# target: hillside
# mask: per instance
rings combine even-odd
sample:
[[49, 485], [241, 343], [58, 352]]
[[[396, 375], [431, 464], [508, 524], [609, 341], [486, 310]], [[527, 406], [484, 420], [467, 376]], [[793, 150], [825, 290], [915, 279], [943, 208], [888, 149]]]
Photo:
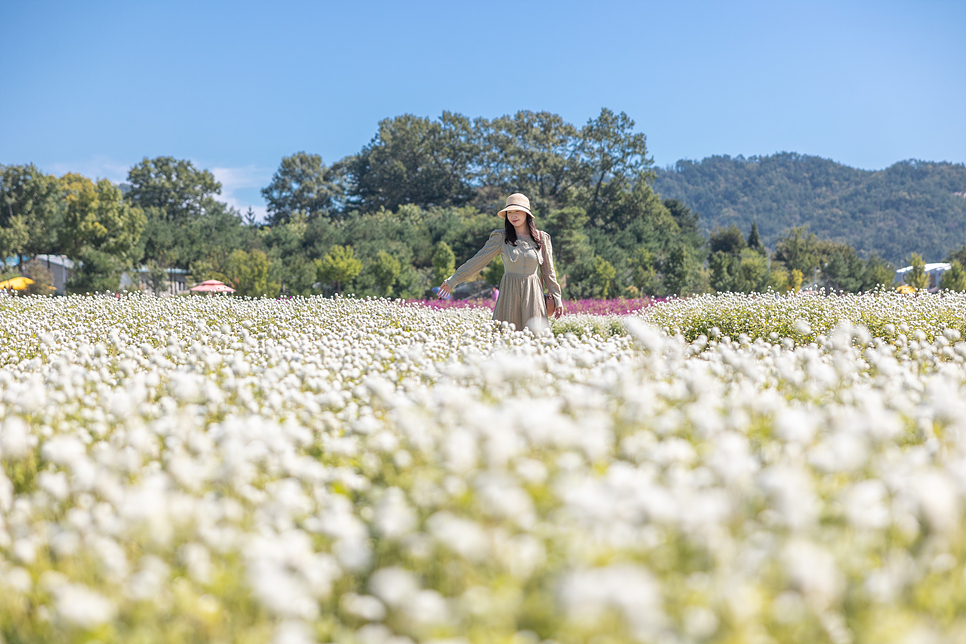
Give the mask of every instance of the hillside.
[[807, 224], [819, 237], [850, 243], [864, 256], [874, 252], [899, 265], [910, 252], [919, 252], [929, 261], [938, 261], [966, 242], [966, 165], [941, 162], [901, 161], [881, 171], [858, 170], [823, 158], [790, 153], [759, 157], [712, 156], [701, 161], [680, 161], [670, 169], [658, 170], [654, 188], [664, 198], [678, 198], [700, 214], [702, 227], [707, 231], [736, 224], [746, 232], [756, 219], [765, 244], [772, 248], [779, 233], [788, 228]]

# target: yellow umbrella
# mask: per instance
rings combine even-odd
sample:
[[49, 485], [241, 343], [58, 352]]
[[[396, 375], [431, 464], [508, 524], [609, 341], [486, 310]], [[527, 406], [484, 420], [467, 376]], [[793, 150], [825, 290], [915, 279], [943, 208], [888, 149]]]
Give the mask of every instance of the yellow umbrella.
[[20, 276], [11, 279], [0, 282], [0, 289], [8, 289], [20, 291], [27, 289], [29, 285], [35, 282], [29, 278]]
[[909, 294], [915, 293], [917, 289], [909, 285], [904, 284], [897, 287], [896, 291], [900, 293]]

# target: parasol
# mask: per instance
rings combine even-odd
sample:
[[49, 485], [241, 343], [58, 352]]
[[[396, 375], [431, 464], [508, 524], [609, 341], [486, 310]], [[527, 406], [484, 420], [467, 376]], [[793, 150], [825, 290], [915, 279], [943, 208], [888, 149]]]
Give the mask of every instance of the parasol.
[[207, 280], [189, 289], [189, 291], [196, 292], [219, 292], [232, 293], [236, 290], [217, 280]]

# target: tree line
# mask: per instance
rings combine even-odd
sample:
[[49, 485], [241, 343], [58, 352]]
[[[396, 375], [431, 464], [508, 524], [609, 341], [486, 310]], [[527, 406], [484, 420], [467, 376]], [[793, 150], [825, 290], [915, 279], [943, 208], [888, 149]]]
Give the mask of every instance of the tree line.
[[906, 160], [879, 171], [860, 170], [820, 157], [789, 153], [748, 157], [712, 156], [699, 161], [682, 160], [667, 169], [655, 169], [654, 189], [667, 198], [678, 198], [701, 213], [704, 233], [734, 224], [746, 231], [757, 220], [763, 240], [771, 248], [785, 230], [807, 224], [824, 238], [852, 245], [863, 258], [875, 253], [894, 263], [905, 262], [914, 251], [936, 262], [966, 242], [966, 164]]
[[[566, 298], [689, 294], [717, 290], [793, 289], [820, 276], [829, 287], [858, 291], [892, 281], [893, 268], [875, 255], [863, 260], [849, 244], [821, 240], [806, 228], [792, 228], [767, 253], [755, 225], [747, 237], [735, 226], [706, 231], [697, 212], [677, 198], [662, 198], [654, 189], [655, 172], [642, 135], [627, 115], [606, 110], [579, 127], [552, 113], [524, 111], [490, 120], [446, 112], [436, 119], [405, 115], [383, 120], [372, 140], [357, 153], [329, 165], [318, 155], [300, 151], [284, 158], [263, 192], [269, 216], [259, 222], [252, 211], [240, 212], [219, 200], [221, 186], [210, 171], [173, 157], [146, 158], [132, 168], [121, 186], [72, 174], [54, 178], [32, 165], [0, 166], [0, 253], [20, 259], [16, 271], [41, 275], [44, 269], [29, 259], [41, 254], [64, 254], [79, 263], [67, 286], [74, 292], [117, 290], [122, 271], [146, 265], [152, 289], [163, 290], [171, 268], [187, 271], [192, 280], [221, 279], [245, 295], [334, 293], [423, 298], [461, 263], [474, 254], [501, 220], [494, 215], [509, 192], [528, 194], [539, 228], [553, 235], [557, 269]], [[503, 268], [496, 260], [482, 276], [489, 283], [498, 284]]]

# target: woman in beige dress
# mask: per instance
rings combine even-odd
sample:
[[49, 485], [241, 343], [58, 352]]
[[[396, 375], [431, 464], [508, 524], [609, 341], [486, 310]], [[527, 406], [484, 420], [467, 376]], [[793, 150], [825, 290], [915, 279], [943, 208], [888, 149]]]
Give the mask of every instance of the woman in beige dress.
[[[559, 318], [562, 313], [561, 291], [555, 274], [550, 236], [544, 232], [537, 231], [527, 197], [517, 192], [507, 197], [505, 208], [498, 213], [504, 220], [504, 228], [492, 231], [487, 242], [479, 252], [456, 270], [439, 288], [439, 297], [445, 297], [460, 283], [475, 278], [497, 254], [502, 256], [505, 272], [499, 287], [499, 295], [492, 319], [511, 323], [518, 331], [527, 327], [534, 331], [547, 328], [549, 324], [548, 312]], [[549, 297], [544, 296], [544, 282], [549, 290]]]

